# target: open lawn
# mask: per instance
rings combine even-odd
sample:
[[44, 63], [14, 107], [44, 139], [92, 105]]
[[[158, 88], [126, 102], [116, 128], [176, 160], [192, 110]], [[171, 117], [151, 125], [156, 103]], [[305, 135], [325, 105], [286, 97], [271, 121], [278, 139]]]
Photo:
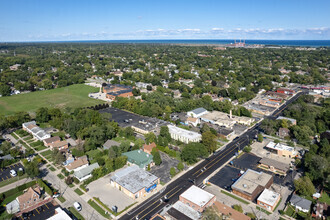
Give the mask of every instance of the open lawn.
[[100, 89], [89, 86], [82, 84], [77, 84], [66, 87], [49, 90], [32, 92], [31, 93], [15, 95], [6, 97], [0, 97], [0, 111], [2, 114], [9, 115], [20, 111], [35, 112], [38, 108], [42, 107], [55, 108], [53, 107], [62, 108], [70, 107], [73, 108], [91, 106], [105, 102], [98, 100], [87, 97], [90, 92], [96, 92]]

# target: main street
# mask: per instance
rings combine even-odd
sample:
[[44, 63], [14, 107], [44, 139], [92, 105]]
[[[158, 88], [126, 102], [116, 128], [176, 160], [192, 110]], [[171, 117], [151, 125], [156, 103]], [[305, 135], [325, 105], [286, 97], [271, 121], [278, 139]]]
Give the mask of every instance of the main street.
[[[179, 195], [181, 194], [191, 186], [194, 185], [200, 185], [203, 181], [207, 177], [220, 167], [226, 163], [240, 150], [249, 144], [250, 140], [252, 140], [258, 133], [260, 122], [259, 122], [245, 132], [240, 136], [236, 138], [231, 142], [224, 148], [207, 158], [190, 170], [174, 181], [168, 185], [166, 187], [163, 191], [156, 194], [151, 197], [132, 210], [127, 213], [120, 218], [121, 220], [138, 219], [148, 219], [160, 211], [168, 204], [173, 204], [179, 199]], [[300, 92], [285, 103], [270, 116], [267, 118], [273, 119], [279, 116], [286, 108], [290, 104], [306, 92]], [[165, 195], [168, 200], [167, 202], [164, 202]]]

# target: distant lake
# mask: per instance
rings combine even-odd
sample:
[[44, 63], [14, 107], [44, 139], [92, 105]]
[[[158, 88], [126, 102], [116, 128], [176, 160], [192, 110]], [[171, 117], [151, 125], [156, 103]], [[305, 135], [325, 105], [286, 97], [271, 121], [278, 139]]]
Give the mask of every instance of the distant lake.
[[[75, 42], [84, 42], [89, 43], [87, 42], [102, 43], [135, 43], [140, 44], [138, 43], [145, 44], [207, 44], [217, 44], [222, 45], [227, 44], [234, 43], [235, 39], [227, 39], [225, 40], [109, 40], [87, 41], [72, 41]], [[247, 44], [260, 44], [265, 45], [288, 46], [301, 46], [318, 47], [322, 47], [324, 46], [329, 47], [330, 45], [330, 40], [245, 40], [246, 45]], [[236, 42], [238, 42], [237, 39]]]

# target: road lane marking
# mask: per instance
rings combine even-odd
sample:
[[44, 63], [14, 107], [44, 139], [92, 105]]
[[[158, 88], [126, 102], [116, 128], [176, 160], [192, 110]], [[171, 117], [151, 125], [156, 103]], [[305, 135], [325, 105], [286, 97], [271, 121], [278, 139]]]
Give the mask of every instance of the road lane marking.
[[154, 208], [147, 213], [145, 215], [140, 218], [141, 219], [142, 219], [151, 212], [160, 206], [162, 203], [159, 204]]
[[178, 192], [182, 189], [184, 188], [181, 188], [175, 192], [170, 196], [167, 198], [171, 198], [172, 197]]

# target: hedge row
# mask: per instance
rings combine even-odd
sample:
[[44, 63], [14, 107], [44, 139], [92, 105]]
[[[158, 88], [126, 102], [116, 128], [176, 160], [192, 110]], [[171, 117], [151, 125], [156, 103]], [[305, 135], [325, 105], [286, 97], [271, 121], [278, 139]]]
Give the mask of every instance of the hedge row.
[[53, 191], [42, 179], [38, 179], [37, 181], [40, 187], [44, 188], [45, 192], [51, 196], [53, 195]]

